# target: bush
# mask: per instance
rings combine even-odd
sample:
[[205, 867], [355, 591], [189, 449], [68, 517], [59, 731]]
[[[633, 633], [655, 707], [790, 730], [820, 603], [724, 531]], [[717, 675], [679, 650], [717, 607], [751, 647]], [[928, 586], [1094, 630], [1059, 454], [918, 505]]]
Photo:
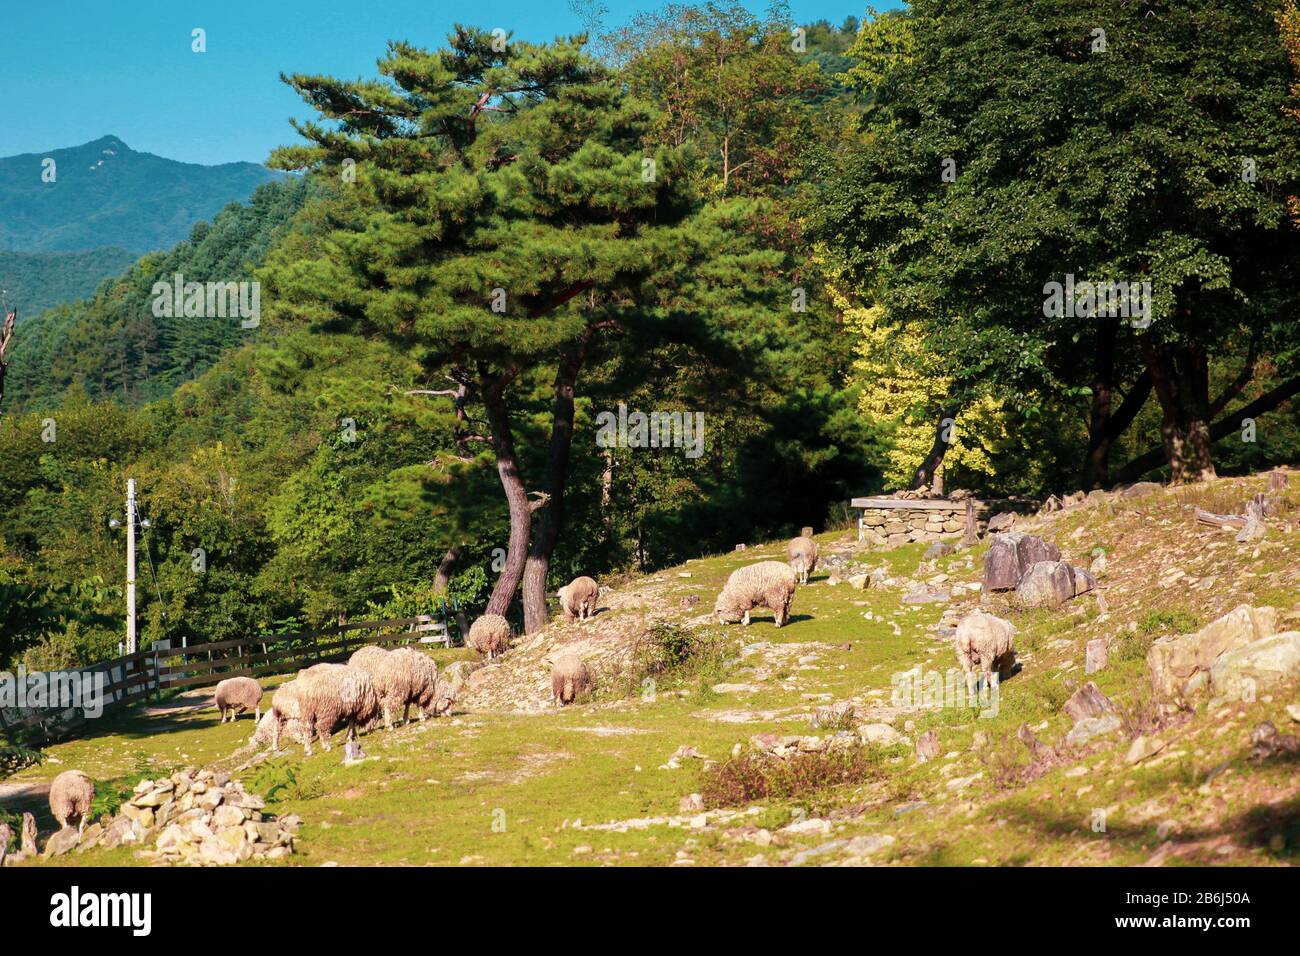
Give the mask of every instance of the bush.
[[1189, 633], [1197, 629], [1199, 625], [1199, 618], [1192, 612], [1179, 608], [1149, 612], [1139, 623], [1139, 630], [1144, 634], [1151, 635], [1168, 632], [1183, 634]]
[[876, 778], [879, 756], [859, 747], [844, 749], [798, 753], [783, 759], [760, 752], [749, 752], [729, 759], [705, 771], [700, 791], [706, 806], [711, 808], [742, 805], [760, 800], [802, 798], [834, 787], [863, 784]]
[[693, 685], [702, 694], [725, 674], [729, 664], [722, 639], [679, 625], [661, 621], [655, 623], [637, 639], [632, 651], [631, 664], [616, 687], [619, 696], [641, 692], [649, 680], [658, 688]]

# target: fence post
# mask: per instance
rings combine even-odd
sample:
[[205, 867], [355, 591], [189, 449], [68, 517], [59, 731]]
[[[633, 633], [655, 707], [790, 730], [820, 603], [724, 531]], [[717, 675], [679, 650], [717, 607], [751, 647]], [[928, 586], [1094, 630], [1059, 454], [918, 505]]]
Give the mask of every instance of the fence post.
[[159, 657], [156, 644], [154, 650], [153, 664], [154, 668], [155, 690], [156, 701], [161, 703], [161, 679], [159, 661]]

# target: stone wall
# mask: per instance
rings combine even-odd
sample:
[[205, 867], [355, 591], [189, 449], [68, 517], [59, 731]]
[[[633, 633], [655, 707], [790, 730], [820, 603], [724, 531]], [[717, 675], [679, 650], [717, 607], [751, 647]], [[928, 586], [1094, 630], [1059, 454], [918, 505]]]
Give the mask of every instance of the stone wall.
[[[960, 537], [965, 530], [966, 500], [872, 498], [868, 499], [854, 499], [851, 505], [860, 510], [859, 540], [875, 545], [893, 547], [914, 542], [931, 542], [946, 538]], [[980, 536], [985, 535], [990, 517], [1005, 511], [1024, 511], [1026, 503], [1010, 500], [985, 501], [975, 500], [975, 514]]]

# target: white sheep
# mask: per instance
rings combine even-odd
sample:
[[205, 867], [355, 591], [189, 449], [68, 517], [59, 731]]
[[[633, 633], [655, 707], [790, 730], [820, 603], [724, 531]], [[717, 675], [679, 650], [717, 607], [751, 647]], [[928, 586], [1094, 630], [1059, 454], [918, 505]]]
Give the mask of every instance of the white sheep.
[[393, 730], [393, 713], [399, 707], [408, 706], [413, 693], [412, 675], [409, 668], [402, 659], [395, 656], [396, 652], [374, 645], [368, 645], [353, 653], [347, 665], [363, 670], [371, 676], [382, 710], [385, 727], [389, 730]]
[[348, 726], [348, 741], [355, 740], [358, 727], [366, 727], [379, 716], [380, 706], [373, 680], [367, 672], [358, 668], [340, 664], [318, 664], [299, 672], [293, 680], [277, 689], [272, 701], [272, 713], [276, 715], [272, 728], [274, 749], [279, 750], [279, 737], [291, 719], [301, 720], [307, 731], [304, 749], [309, 757], [312, 753], [312, 735], [318, 736], [325, 750], [330, 751], [330, 735], [341, 725]]
[[255, 711], [255, 723], [260, 722], [261, 717], [260, 702], [263, 696], [263, 690], [257, 681], [245, 676], [226, 678], [218, 684], [215, 691], [215, 703], [221, 713], [221, 723], [226, 722], [229, 714], [229, 720], [233, 722], [238, 714], [251, 710]]
[[467, 646], [491, 659], [505, 653], [509, 646], [511, 631], [509, 623], [502, 615], [488, 613], [473, 621], [466, 639]]
[[565, 586], [560, 588], [558, 594], [561, 607], [567, 622], [577, 619], [585, 621], [595, 613], [599, 588], [596, 582], [590, 577], [580, 576]]
[[789, 565], [796, 575], [800, 584], [806, 585], [810, 574], [815, 570], [819, 552], [817, 543], [811, 538], [806, 536], [801, 536], [793, 539], [787, 544], [787, 555]]
[[747, 627], [750, 622], [750, 611], [756, 607], [767, 607], [773, 611], [776, 626], [780, 627], [787, 622], [796, 587], [796, 574], [787, 565], [777, 561], [764, 561], [738, 569], [731, 574], [715, 603], [715, 615], [720, 623], [732, 623], [742, 621]]
[[95, 787], [88, 775], [78, 770], [69, 770], [58, 775], [51, 784], [49, 795], [49, 803], [52, 814], [62, 828], [67, 828], [75, 821], [78, 825], [79, 834], [85, 830], [89, 817], [89, 812], [95, 796]]
[[407, 722], [410, 705], [416, 706], [418, 719], [423, 722], [428, 715], [438, 715], [439, 686], [437, 665], [428, 655], [412, 647], [400, 647], [389, 653], [395, 664], [406, 676], [407, 698], [402, 701], [403, 711], [403, 722]]
[[575, 654], [570, 653], [559, 657], [555, 660], [544, 659], [542, 664], [550, 664], [552, 668], [551, 680], [554, 703], [560, 706], [573, 703], [577, 696], [589, 690], [592, 685], [591, 675], [584, 662]]
[[992, 685], [992, 673], [997, 670], [1002, 680], [1009, 676], [1015, 664], [1014, 636], [1017, 630], [1011, 623], [977, 609], [961, 620], [957, 626], [954, 643], [957, 659], [965, 674], [968, 691], [973, 694], [976, 689], [978, 675], [982, 673], [986, 687]]
[[255, 748], [260, 745], [278, 747], [278, 736], [282, 735], [303, 745], [307, 745], [310, 735], [308, 728], [299, 718], [287, 718], [280, 724], [277, 732], [277, 717], [272, 708], [262, 715], [248, 744]]

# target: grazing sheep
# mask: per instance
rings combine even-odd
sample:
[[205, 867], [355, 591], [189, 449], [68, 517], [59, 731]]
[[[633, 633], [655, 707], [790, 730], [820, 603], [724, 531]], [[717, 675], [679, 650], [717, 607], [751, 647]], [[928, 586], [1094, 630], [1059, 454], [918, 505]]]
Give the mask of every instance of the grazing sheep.
[[221, 723], [226, 722], [228, 711], [230, 721], [234, 721], [239, 714], [251, 709], [255, 711], [255, 723], [261, 720], [260, 702], [263, 696], [263, 691], [259, 683], [251, 678], [240, 676], [223, 680], [217, 685], [215, 693], [215, 702], [221, 713]]
[[505, 653], [509, 646], [511, 631], [509, 623], [503, 616], [489, 613], [480, 617], [473, 623], [466, 638], [466, 644], [478, 653], [487, 655], [490, 660]]
[[436, 663], [426, 654], [412, 647], [400, 647], [389, 653], [394, 663], [406, 676], [408, 691], [406, 699], [402, 701], [403, 711], [403, 723], [407, 722], [410, 705], [416, 706], [418, 719], [423, 722], [430, 713], [437, 715], [435, 707], [438, 697], [438, 669]]
[[592, 685], [591, 675], [584, 662], [574, 654], [566, 654], [553, 661], [548, 658], [543, 660], [543, 664], [550, 664], [552, 668], [551, 682], [553, 695], [553, 702], [560, 706], [573, 703], [577, 696], [589, 690]]
[[94, 784], [84, 772], [76, 770], [69, 770], [60, 774], [54, 779], [49, 792], [49, 804], [53, 815], [62, 828], [67, 828], [75, 821], [78, 825], [78, 833], [84, 832], [89, 816], [89, 812], [95, 796]]
[[329, 738], [337, 727], [345, 724], [348, 728], [348, 741], [355, 740], [357, 728], [368, 726], [378, 717], [380, 710], [379, 699], [371, 676], [360, 668], [338, 664], [318, 664], [302, 671], [291, 681], [277, 689], [272, 701], [272, 747], [279, 750], [279, 739], [287, 724], [294, 719], [300, 720], [307, 731], [304, 748], [309, 757], [312, 753], [312, 736], [318, 736], [327, 753], [331, 748]]
[[1014, 636], [1016, 628], [1009, 622], [976, 609], [960, 621], [957, 627], [954, 642], [957, 659], [965, 673], [968, 691], [973, 694], [977, 685], [977, 675], [982, 673], [986, 686], [992, 685], [992, 672], [997, 671], [1001, 680], [1009, 676], [1015, 664]]
[[738, 569], [730, 575], [715, 604], [715, 615], [720, 623], [732, 623], [741, 621], [748, 627], [751, 608], [765, 606], [773, 611], [777, 628], [787, 622], [796, 586], [796, 574], [789, 566], [777, 561], [764, 561]]
[[595, 613], [599, 587], [591, 577], [581, 576], [559, 589], [560, 604], [566, 620], [571, 622], [576, 618], [585, 621]]
[[393, 711], [407, 703], [412, 695], [412, 685], [410, 672], [401, 665], [401, 661], [394, 657], [394, 652], [375, 645], [368, 645], [355, 652], [348, 661], [348, 666], [356, 667], [370, 675], [380, 704], [386, 729], [393, 730]]
[[[273, 710], [269, 709], [262, 716], [249, 740], [249, 745], [254, 747], [275, 745], [277, 736], [277, 719]], [[289, 738], [305, 746], [309, 737], [309, 732], [305, 724], [299, 718], [289, 718], [281, 723], [281, 733]]]
[[819, 553], [817, 544], [811, 537], [801, 536], [793, 539], [787, 544], [787, 553], [789, 565], [796, 575], [800, 584], [806, 585], [810, 574], [815, 570]]

